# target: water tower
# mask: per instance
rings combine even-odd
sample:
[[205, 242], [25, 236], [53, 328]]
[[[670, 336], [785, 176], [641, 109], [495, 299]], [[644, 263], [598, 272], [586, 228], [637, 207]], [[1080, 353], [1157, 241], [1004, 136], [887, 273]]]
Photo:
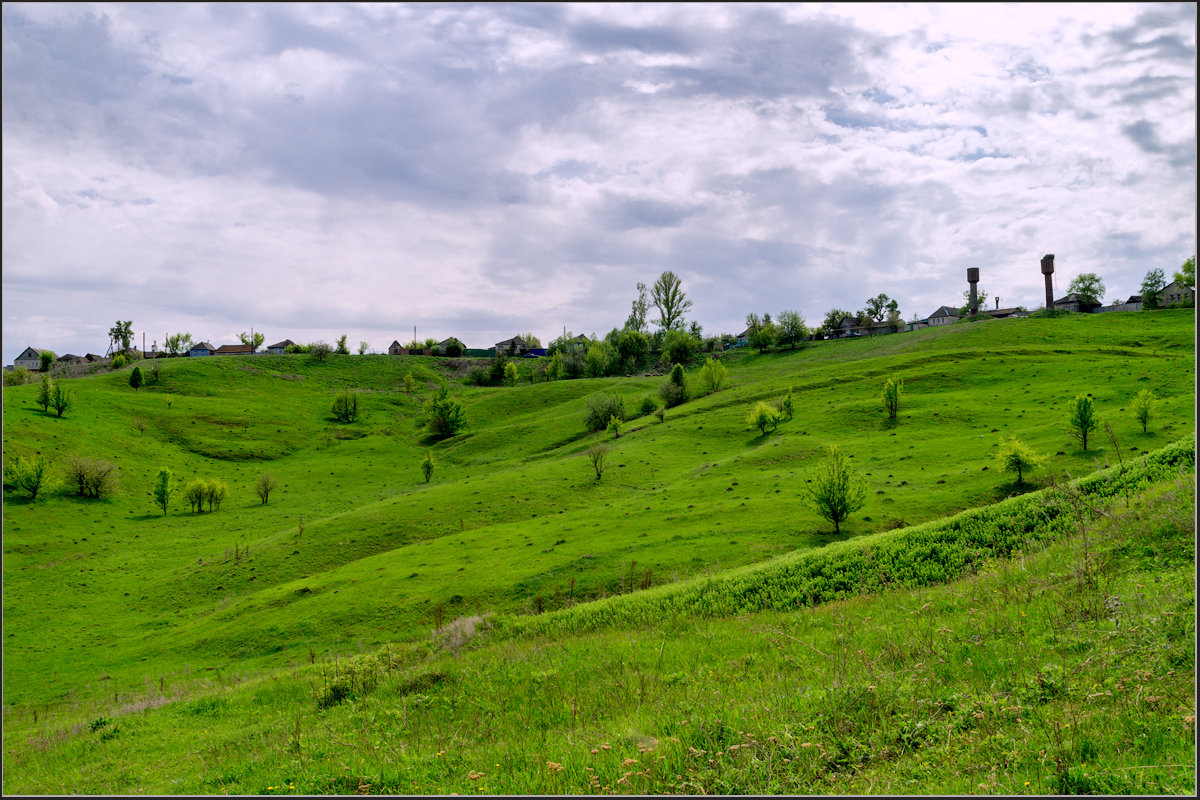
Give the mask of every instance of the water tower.
[[979, 280], [979, 268], [967, 268], [967, 278], [970, 288], [969, 314], [974, 317], [978, 312], [977, 293], [977, 284]]
[[1054, 254], [1045, 254], [1041, 260], [1041, 271], [1045, 277], [1045, 285], [1046, 309], [1051, 310], [1054, 308], [1053, 288]]

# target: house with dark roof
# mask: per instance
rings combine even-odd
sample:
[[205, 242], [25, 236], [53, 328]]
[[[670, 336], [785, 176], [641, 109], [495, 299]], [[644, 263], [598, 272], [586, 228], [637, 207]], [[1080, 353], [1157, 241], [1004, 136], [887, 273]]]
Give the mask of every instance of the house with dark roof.
[[1077, 293], [1073, 292], [1062, 298], [1054, 301], [1054, 306], [1055, 310], [1064, 310], [1085, 313], [1092, 313], [1101, 306], [1102, 303], [1086, 300]]
[[59, 357], [58, 358], [55, 363], [58, 365], [64, 365], [81, 364], [86, 363], [85, 359], [80, 356], [69, 353]]
[[394, 340], [389, 347], [388, 350], [389, 355], [405, 355], [407, 351], [397, 340]]
[[84, 360], [88, 363], [100, 363], [107, 362], [109, 359], [104, 356], [92, 353], [88, 353], [88, 354], [84, 356]]
[[1000, 309], [998, 308], [984, 311], [984, 313], [993, 318], [1000, 319], [1023, 315], [1017, 307]]
[[928, 316], [927, 320], [928, 326], [933, 326], [951, 324], [959, 320], [959, 315], [957, 309], [945, 306], [941, 306]]
[[201, 357], [214, 355], [214, 348], [210, 343], [203, 341], [193, 345], [188, 353], [189, 357]]
[[253, 355], [253, 349], [251, 345], [243, 344], [231, 344], [229, 345], [223, 345], [217, 348], [212, 355]]
[[524, 355], [529, 349], [528, 343], [519, 336], [514, 336], [513, 338], [499, 342], [494, 345], [495, 352], [497, 356], [502, 354], [509, 355]]
[[40, 371], [41, 348], [27, 347], [14, 361], [14, 367], [24, 367], [32, 371]]
[[1178, 281], [1173, 281], [1162, 289], [1158, 295], [1158, 304], [1160, 307], [1178, 304], [1189, 304], [1194, 305], [1195, 301], [1195, 290]]
[[265, 349], [268, 354], [285, 354], [287, 350], [287, 347], [296, 345], [296, 343], [289, 339], [286, 339], [278, 343], [270, 345]]

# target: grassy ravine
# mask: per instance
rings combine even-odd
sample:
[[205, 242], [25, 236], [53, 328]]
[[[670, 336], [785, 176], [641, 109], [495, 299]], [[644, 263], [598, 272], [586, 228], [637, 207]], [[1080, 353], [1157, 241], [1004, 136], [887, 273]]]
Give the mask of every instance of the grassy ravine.
[[[5, 458], [41, 452], [59, 464], [71, 453], [116, 461], [122, 486], [111, 500], [81, 501], [52, 488], [32, 502], [4, 486], [5, 792], [340, 792], [753, 791], [770, 792], [941, 791], [1026, 791], [1125, 791], [1194, 786], [1193, 761], [1191, 667], [1173, 625], [1193, 598], [1188, 489], [1172, 484], [1177, 468], [1194, 464], [1194, 318], [1188, 311], [992, 321], [863, 341], [821, 343], [795, 352], [729, 354], [727, 387], [669, 411], [663, 424], [645, 416], [626, 423], [599, 482], [581, 451], [606, 436], [582, 431], [587, 397], [616, 390], [632, 408], [664, 379], [660, 375], [471, 389], [459, 383], [469, 363], [425, 358], [292, 356], [169, 361], [158, 382], [134, 393], [126, 371], [71, 380], [79, 406], [62, 420], [35, 407], [33, 385], [4, 390]], [[968, 729], [949, 709], [1015, 699], [1050, 663], [1096, 679], [1138, 668], [1175, 687], [1172, 703], [1079, 698], [1073, 676], [1039, 710], [1057, 745], [1030, 737], [1030, 718], [987, 717], [968, 768], [955, 749], [925, 761], [941, 735], [950, 749]], [[1011, 434], [1051, 457], [1050, 474], [1097, 488], [1117, 479], [1120, 522], [1101, 517], [1103, 530], [1132, 526], [1123, 543], [1091, 529], [1082, 563], [1067, 542], [1082, 494], [1066, 505], [998, 473], [994, 448]], [[806, 476], [826, 444], [838, 444], [869, 483], [868, 504], [835, 537], [799, 498]], [[160, 465], [182, 478], [220, 477], [232, 491], [219, 512], [191, 515], [179, 499], [164, 518], [148, 493]], [[444, 380], [467, 407], [470, 430], [442, 443], [427, 442], [415, 423], [422, 402]], [[984, 603], [978, 585], [1020, 595], [1019, 570], [1042, 570], [1037, 593], [1091, 606], [1073, 616], [1028, 593], [1029, 628], [1009, 628], [1010, 607]], [[1085, 452], [1064, 432], [1067, 401], [1090, 392], [1121, 448], [1096, 431]], [[764, 436], [745, 422], [756, 400], [777, 401], [793, 387], [797, 417]], [[359, 390], [364, 419], [340, 426], [327, 415], [335, 391]], [[1147, 728], [1078, 738], [1096, 707]], [[1161, 398], [1148, 433], [1132, 420], [1126, 404], [1143, 387]], [[905, 378], [900, 420], [887, 422], [878, 396], [884, 377]], [[262, 506], [249, 487], [264, 468], [280, 478], [280, 489]], [[1136, 607], [1126, 579], [1157, 589]], [[430, 449], [438, 467], [425, 485], [418, 464]], [[854, 695], [854, 675], [890, 695]], [[960, 638], [921, 640], [934, 621]], [[974, 613], [953, 604], [967, 589], [979, 602]], [[962, 645], [969, 625], [984, 625], [989, 635]], [[910, 620], [896, 607], [932, 604]], [[418, 379], [414, 395], [401, 390], [406, 373]], [[483, 636], [464, 635], [480, 616]]]

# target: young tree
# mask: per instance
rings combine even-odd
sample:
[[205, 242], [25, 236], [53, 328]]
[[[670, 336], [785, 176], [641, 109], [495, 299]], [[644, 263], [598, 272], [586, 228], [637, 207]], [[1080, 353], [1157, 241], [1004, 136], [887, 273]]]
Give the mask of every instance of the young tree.
[[646, 319], [648, 309], [647, 296], [647, 286], [639, 281], [636, 286], [639, 296], [632, 302], [631, 312], [624, 325], [624, 329], [640, 333], [645, 333], [647, 328]]
[[455, 435], [466, 426], [465, 413], [460, 403], [456, 399], [449, 397], [448, 387], [443, 384], [437, 396], [426, 402], [424, 410], [422, 423], [434, 438], [439, 439], [451, 437]]
[[760, 430], [760, 435], [765, 435], [768, 425], [773, 430], [777, 427], [780, 415], [778, 411], [766, 402], [762, 401], [758, 401], [749, 414], [747, 418], [747, 424]]
[[663, 355], [667, 362], [675, 364], [681, 364], [690, 363], [699, 348], [699, 341], [682, 329], [672, 329], [666, 331], [663, 337], [661, 347]]
[[865, 308], [868, 315], [876, 322], [882, 321], [887, 314], [892, 311], [898, 312], [898, 303], [882, 292], [874, 297], [867, 300]]
[[[970, 311], [970, 290], [968, 289], [962, 292], [963, 303], [958, 310], [960, 317], [965, 317], [969, 315]], [[978, 311], [982, 314], [985, 308], [988, 297], [986, 290], [979, 289], [977, 292], [976, 302]]]
[[600, 480], [605, 467], [605, 458], [609, 451], [609, 447], [604, 444], [599, 442], [591, 444], [585, 452], [596, 474], [596, 481]]
[[516, 364], [507, 361], [503, 366], [503, 384], [510, 387], [515, 386], [518, 380], [518, 370]]
[[1143, 300], [1144, 308], [1153, 309], [1158, 307], [1158, 297], [1163, 288], [1167, 285], [1165, 279], [1164, 270], [1156, 268], [1147, 272], [1142, 282], [1140, 289]]
[[889, 310], [887, 317], [887, 324], [891, 331], [895, 332], [899, 330], [903, 323], [902, 317], [898, 310]]
[[780, 413], [790, 421], [794, 416], [794, 401], [792, 388], [790, 386], [787, 394], [780, 404]]
[[804, 489], [806, 498], [820, 516], [835, 525], [835, 534], [840, 534], [840, 524], [865, 504], [866, 488], [862, 480], [851, 468], [846, 457], [834, 446], [829, 446], [827, 453], [827, 458]]
[[1018, 486], [1023, 485], [1023, 472], [1032, 471], [1042, 464], [1045, 460], [1026, 445], [1014, 437], [1003, 443], [996, 457], [1005, 472], [1016, 472]]
[[1101, 278], [1096, 273], [1081, 273], [1073, 278], [1068, 287], [1068, 293], [1075, 293], [1086, 303], [1101, 303], [1105, 293], [1105, 287]]
[[1156, 404], [1156, 396], [1148, 389], [1142, 389], [1135, 397], [1132, 403], [1131, 408], [1135, 418], [1142, 426], [1144, 434], [1148, 432], [1148, 423], [1152, 417], [1153, 410]]
[[100, 499], [115, 492], [118, 484], [116, 464], [100, 459], [95, 460], [72, 455], [66, 462], [65, 471], [67, 483], [74, 487], [75, 493], [80, 496], [95, 499]]
[[359, 407], [356, 393], [345, 387], [335, 398], [331, 406], [331, 415], [336, 421], [344, 423], [351, 423], [356, 421], [359, 415]]
[[160, 467], [152, 491], [153, 497], [156, 503], [162, 510], [164, 516], [166, 515], [171, 496], [176, 492], [177, 486], [169, 469]]
[[243, 332], [238, 334], [238, 338], [243, 345], [250, 345], [252, 353], [257, 351], [258, 348], [261, 347], [265, 340], [265, 334], [258, 332], [249, 333]]
[[69, 389], [59, 384], [54, 386], [50, 404], [56, 412], [56, 416], [60, 418], [73, 407], [74, 402], [72, 393]]
[[55, 363], [56, 355], [53, 350], [41, 350], [39, 353], [39, 368], [42, 373], [48, 373]]
[[612, 432], [614, 439], [619, 438], [622, 420], [615, 415], [611, 415], [606, 428], [606, 432]]
[[348, 335], [344, 334], [337, 339], [336, 346], [333, 352], [340, 355], [349, 355], [349, 350], [347, 344]]
[[137, 391], [144, 383], [144, 379], [143, 374], [139, 366], [135, 366], [131, 372], [129, 382], [130, 386]]
[[357, 351], [358, 355], [366, 355], [370, 347], [369, 342], [362, 340], [359, 344]]
[[133, 338], [132, 325], [131, 321], [123, 321], [118, 320], [108, 333], [114, 344], [120, 346], [113, 348], [119, 352], [128, 351], [131, 347], [131, 343]]
[[563, 369], [564, 369], [562, 352], [557, 350], [550, 357], [546, 370], [546, 379], [549, 381], [559, 380], [563, 375]]
[[435, 465], [431, 450], [426, 452], [426, 454], [421, 463], [422, 472], [426, 483], [429, 482], [434, 471]]
[[228, 487], [224, 482], [217, 479], [213, 479], [205, 482], [205, 499], [209, 507], [210, 512], [215, 510], [219, 511], [220, 504], [226, 496]]
[[262, 504], [268, 504], [270, 493], [276, 489], [278, 485], [277, 479], [270, 472], [263, 472], [257, 477], [255, 485], [255, 492], [260, 498]]
[[1071, 435], [1081, 442], [1083, 450], [1087, 451], [1087, 442], [1089, 433], [1099, 427], [1100, 423], [1099, 417], [1095, 410], [1092, 398], [1086, 395], [1076, 396], [1070, 406], [1069, 427]]
[[651, 293], [652, 301], [659, 313], [659, 317], [654, 323], [664, 330], [673, 330], [682, 329], [685, 323], [684, 316], [692, 307], [692, 301], [687, 298], [681, 287], [681, 280], [670, 270], [663, 272], [653, 286]]
[[308, 344], [308, 351], [318, 362], [324, 362], [331, 353], [332, 349], [328, 343], [321, 341]]
[[193, 513], [202, 513], [204, 500], [207, 495], [207, 482], [202, 479], [194, 479], [185, 485], [183, 494]]
[[714, 393], [720, 390], [727, 375], [727, 370], [722, 362], [707, 357], [704, 366], [700, 369], [699, 374], [700, 379], [705, 388], [706, 393]]
[[676, 362], [667, 380], [660, 385], [659, 393], [666, 407], [675, 407], [687, 401], [688, 394], [685, 375], [682, 366]]
[[19, 489], [28, 492], [31, 500], [35, 500], [39, 492], [47, 483], [50, 464], [41, 454], [27, 459], [21, 456], [16, 457], [9, 472], [13, 484]]
[[760, 353], [764, 353], [774, 345], [780, 332], [768, 313], [760, 318], [756, 313], [752, 312], [746, 315], [749, 345], [757, 347]]
[[43, 411], [48, 411], [52, 401], [54, 385], [51, 380], [49, 374], [42, 373], [37, 398], [37, 403], [42, 406]]
[[172, 355], [181, 355], [190, 351], [193, 344], [193, 340], [190, 334], [185, 332], [168, 335], [165, 341], [165, 346], [168, 353]]
[[784, 310], [779, 314], [778, 323], [779, 343], [788, 344], [790, 349], [795, 349], [798, 342], [803, 342], [808, 335], [808, 331], [803, 318], [799, 313], [793, 310]]
[[650, 342], [647, 336], [640, 331], [627, 328], [618, 332], [614, 339], [613, 343], [621, 368], [628, 373], [634, 372], [641, 368], [650, 350]]
[[1173, 274], [1173, 280], [1180, 283], [1188, 288], [1195, 289], [1195, 257], [1194, 255], [1183, 262], [1181, 269]]
[[896, 419], [900, 403], [900, 397], [903, 387], [903, 380], [895, 376], [891, 376], [885, 381], [882, 393], [882, 399], [885, 409], [888, 411], [889, 419]]
[[527, 332], [517, 335], [524, 340], [529, 348], [541, 348], [542, 346], [541, 340], [531, 332]]

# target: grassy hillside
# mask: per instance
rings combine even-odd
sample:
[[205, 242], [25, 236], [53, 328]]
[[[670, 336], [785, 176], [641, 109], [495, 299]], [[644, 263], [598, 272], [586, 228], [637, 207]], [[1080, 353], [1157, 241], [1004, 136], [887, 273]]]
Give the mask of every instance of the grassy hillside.
[[[1194, 432], [1194, 318], [1188, 311], [989, 321], [874, 339], [817, 343], [796, 352], [728, 354], [729, 378], [721, 392], [694, 399], [656, 419], [627, 421], [619, 439], [583, 430], [587, 399], [617, 391], [632, 410], [664, 380], [661, 376], [522, 384], [509, 388], [470, 388], [460, 383], [467, 361], [383, 356], [335, 356], [323, 364], [305, 356], [170, 360], [158, 380], [135, 393], [125, 371], [69, 381], [78, 407], [60, 420], [37, 407], [35, 385], [4, 389], [5, 458], [41, 453], [60, 465], [72, 454], [111, 460], [119, 466], [121, 487], [110, 500], [83, 500], [52, 489], [31, 502], [5, 483], [4, 654], [6, 789], [37, 760], [15, 742], [45, 734], [47, 720], [80, 720], [108, 697], [116, 714], [134, 695], [179, 711], [200, 687], [254, 685], [272, 714], [287, 716], [292, 703], [312, 714], [309, 681], [323, 659], [388, 648], [389, 664], [412, 665], [437, 650], [435, 627], [489, 613], [513, 620], [607, 596], [677, 585], [923, 523], [1002, 500], [1020, 491], [993, 459], [999, 441], [1013, 434], [1049, 457], [1053, 474], [1078, 476], [1134, 459]], [[826, 445], [838, 444], [869, 484], [868, 504], [836, 535], [801, 499], [801, 488]], [[216, 513], [192, 514], [178, 497], [163, 517], [149, 491], [160, 466], [182, 479], [219, 477], [231, 493]], [[452, 439], [431, 444], [417, 424], [421, 405], [442, 381], [464, 402], [470, 428]], [[1099, 432], [1083, 452], [1066, 432], [1066, 406], [1075, 395], [1090, 393], [1117, 437], [1121, 453]], [[792, 388], [796, 416], [764, 436], [745, 422], [755, 400], [777, 401]], [[209, 763], [187, 788], [160, 787], [137, 769], [103, 791], [219, 791]], [[220, 691], [202, 717], [225, 731], [245, 730], [234, 713], [249, 695]], [[360, 391], [363, 419], [344, 426], [329, 418], [329, 404], [343, 387]], [[879, 399], [882, 382], [893, 374], [906, 381], [899, 419], [889, 423]], [[1131, 417], [1128, 402], [1145, 387], [1161, 398], [1147, 434]], [[654, 635], [674, 648], [707, 624], [685, 615]], [[582, 451], [599, 439], [610, 442], [609, 467], [598, 482]], [[551, 639], [555, 647], [620, 648], [621, 634], [597, 633], [593, 639]], [[411, 691], [399, 690], [370, 724], [405, 742], [390, 715]], [[281, 482], [265, 506], [251, 487], [265, 469]], [[534, 643], [519, 637], [474, 657], [485, 660]], [[555, 791], [539, 784], [487, 784], [487, 791]], [[428, 450], [437, 464], [426, 485], [418, 464]], [[229, 785], [237, 791], [265, 791], [240, 777]], [[196, 718], [175, 723], [197, 737]], [[406, 373], [417, 379], [413, 395], [403, 392]], [[670, 674], [660, 662], [652, 675], [659, 684]], [[64, 747], [92, 746], [72, 733]], [[48, 791], [26, 776], [23, 790]], [[791, 791], [766, 783], [758, 791]]]

